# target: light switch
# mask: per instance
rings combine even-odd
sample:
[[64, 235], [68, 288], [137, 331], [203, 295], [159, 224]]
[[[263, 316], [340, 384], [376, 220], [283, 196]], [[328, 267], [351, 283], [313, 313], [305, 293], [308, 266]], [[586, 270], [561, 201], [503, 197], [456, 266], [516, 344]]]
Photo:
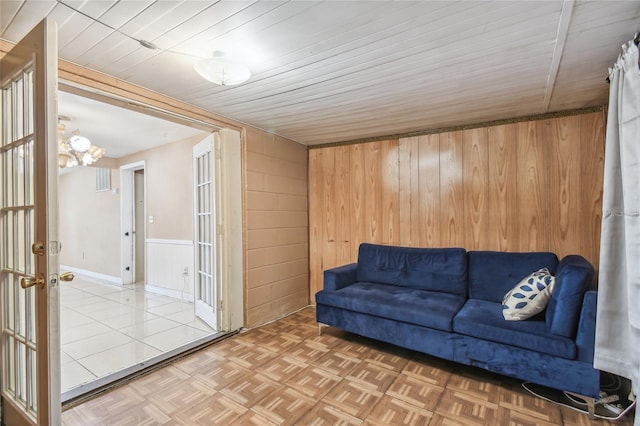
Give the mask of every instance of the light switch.
[[153, 224], [154, 222], [154, 216], [150, 215], [148, 218], [148, 222], [149, 224]]

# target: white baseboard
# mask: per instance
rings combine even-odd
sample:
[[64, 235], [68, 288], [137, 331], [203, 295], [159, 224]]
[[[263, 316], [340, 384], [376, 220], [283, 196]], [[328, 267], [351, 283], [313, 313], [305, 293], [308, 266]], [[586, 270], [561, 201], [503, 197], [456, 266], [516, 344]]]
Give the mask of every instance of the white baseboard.
[[185, 240], [163, 239], [154, 239], [148, 238], [144, 241], [149, 244], [159, 244], [176, 245], [180, 245], [193, 246], [193, 241], [191, 240]]
[[145, 284], [145, 290], [149, 292], [170, 297], [183, 300], [189, 302], [194, 302], [193, 294], [165, 288], [148, 284]]
[[67, 271], [93, 278], [94, 278], [116, 284], [121, 285], [123, 284], [122, 278], [120, 277], [104, 274], [83, 269], [79, 268], [72, 267], [67, 265], [60, 265], [60, 271]]

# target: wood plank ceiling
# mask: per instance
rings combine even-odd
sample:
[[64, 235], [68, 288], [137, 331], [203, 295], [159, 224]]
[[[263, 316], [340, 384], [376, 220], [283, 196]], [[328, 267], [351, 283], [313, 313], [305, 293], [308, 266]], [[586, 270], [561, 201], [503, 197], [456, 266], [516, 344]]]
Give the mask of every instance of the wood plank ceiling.
[[[46, 15], [58, 22], [60, 58], [109, 74], [197, 106], [310, 145], [410, 132], [605, 104], [608, 96], [607, 73], [620, 51], [620, 46], [640, 29], [640, 1], [415, 1], [399, 2], [377, 1], [179, 1], [123, 0], [77, 1], [35, 0], [17, 1], [1, 0], [0, 5], [0, 37], [14, 43]], [[252, 79], [238, 86], [217, 86], [200, 78], [192, 69], [197, 57], [208, 57], [215, 50], [223, 50], [242, 58], [252, 70]], [[149, 50], [130, 37], [151, 41], [163, 50]]]

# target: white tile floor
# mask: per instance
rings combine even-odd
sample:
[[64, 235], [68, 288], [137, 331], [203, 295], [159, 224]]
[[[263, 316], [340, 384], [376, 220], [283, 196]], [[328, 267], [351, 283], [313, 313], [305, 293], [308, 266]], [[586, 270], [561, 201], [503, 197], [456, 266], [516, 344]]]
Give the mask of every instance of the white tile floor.
[[91, 278], [76, 276], [73, 282], [66, 282], [61, 285], [60, 306], [61, 336], [61, 371], [62, 393], [87, 386], [95, 381], [168, 351], [213, 333], [212, 329], [195, 316], [193, 303], [144, 291], [143, 284], [119, 286]]

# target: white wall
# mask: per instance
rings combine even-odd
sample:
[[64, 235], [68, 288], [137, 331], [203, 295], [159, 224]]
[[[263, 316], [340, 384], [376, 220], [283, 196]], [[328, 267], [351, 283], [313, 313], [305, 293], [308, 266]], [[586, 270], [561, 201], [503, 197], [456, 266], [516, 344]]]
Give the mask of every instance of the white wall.
[[[120, 282], [120, 196], [112, 191], [95, 192], [95, 167], [76, 167], [63, 172], [59, 178], [59, 233], [62, 244], [62, 250], [60, 254], [60, 262], [66, 269], [87, 274], [114, 282]], [[119, 186], [119, 175], [117, 170], [111, 170], [111, 188]]]

